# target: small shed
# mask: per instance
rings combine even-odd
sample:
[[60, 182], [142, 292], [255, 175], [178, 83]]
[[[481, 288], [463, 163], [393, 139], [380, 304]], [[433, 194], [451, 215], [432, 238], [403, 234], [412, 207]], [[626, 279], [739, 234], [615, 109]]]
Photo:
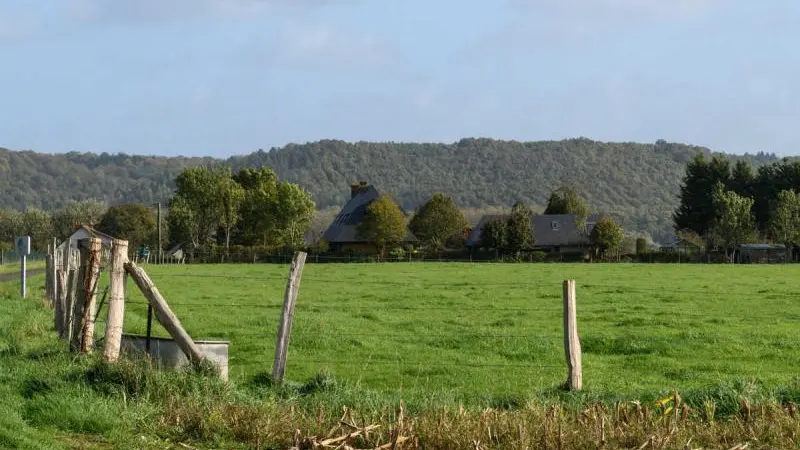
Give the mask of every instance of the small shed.
[[737, 247], [737, 262], [742, 264], [761, 263], [781, 263], [786, 262], [787, 255], [786, 246], [782, 244], [765, 244], [742, 244]]

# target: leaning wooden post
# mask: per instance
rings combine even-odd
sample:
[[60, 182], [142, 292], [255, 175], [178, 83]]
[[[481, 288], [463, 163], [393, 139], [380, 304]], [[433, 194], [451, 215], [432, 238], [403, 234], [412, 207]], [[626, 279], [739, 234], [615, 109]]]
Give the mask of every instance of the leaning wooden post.
[[115, 362], [119, 357], [123, 327], [125, 291], [124, 290], [125, 268], [124, 266], [127, 261], [128, 240], [112, 240], [110, 271], [110, 284], [105, 336], [104, 359], [109, 362]]
[[153, 308], [159, 321], [192, 363], [198, 363], [205, 357], [185, 330], [178, 319], [169, 307], [167, 303], [145, 271], [132, 262], [129, 262], [124, 265], [126, 271], [132, 278]]
[[296, 252], [292, 261], [285, 292], [280, 324], [279, 324], [272, 375], [274, 382], [281, 384], [284, 378], [288, 353], [288, 348], [291, 332], [293, 315], [300, 284], [302, 273], [307, 255], [305, 252]]
[[563, 310], [564, 332], [564, 343], [565, 353], [568, 370], [568, 378], [566, 384], [567, 389], [574, 391], [582, 390], [582, 379], [581, 348], [578, 334], [576, 318], [576, 299], [575, 280], [565, 280], [563, 283]]

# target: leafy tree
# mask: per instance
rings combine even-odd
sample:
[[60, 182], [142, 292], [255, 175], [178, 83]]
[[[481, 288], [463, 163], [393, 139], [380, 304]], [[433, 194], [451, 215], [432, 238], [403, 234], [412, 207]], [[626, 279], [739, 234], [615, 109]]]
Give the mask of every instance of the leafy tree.
[[187, 200], [183, 197], [176, 196], [171, 199], [169, 206], [169, 214], [167, 220], [169, 224], [169, 240], [171, 244], [185, 243], [190, 244], [191, 251], [201, 246], [208, 239], [208, 235], [200, 231], [199, 222], [195, 217], [196, 213], [189, 205]]
[[695, 245], [698, 249], [702, 249], [706, 248], [706, 242], [703, 237], [696, 232], [692, 230], [687, 229], [677, 230], [676, 234], [679, 239], [688, 243]]
[[221, 214], [219, 218], [220, 225], [224, 231], [225, 237], [225, 245], [226, 251], [229, 251], [231, 234], [233, 229], [239, 221], [241, 208], [245, 199], [245, 191], [231, 176], [230, 170], [227, 169], [225, 174], [221, 174], [217, 180], [218, 186], [218, 193], [220, 200]]
[[97, 229], [118, 239], [126, 239], [129, 243], [129, 248], [134, 249], [143, 244], [155, 242], [157, 231], [156, 217], [152, 210], [146, 206], [141, 204], [121, 204], [111, 206], [97, 225]]
[[277, 228], [283, 245], [295, 249], [301, 247], [304, 242], [304, 235], [311, 225], [315, 209], [315, 204], [308, 192], [296, 184], [281, 181], [277, 186], [276, 199], [274, 208]]
[[771, 215], [769, 226], [769, 235], [776, 241], [785, 245], [787, 249], [787, 254], [791, 255], [791, 248], [800, 243], [800, 195], [794, 191], [790, 190], [783, 190], [778, 194], [778, 198], [775, 203], [773, 212]]
[[265, 246], [269, 243], [270, 237], [274, 235], [274, 231], [277, 225], [275, 206], [277, 199], [277, 177], [271, 169], [264, 167], [256, 169], [242, 169], [233, 178], [243, 187], [245, 195], [242, 207], [242, 226], [244, 242], [251, 245], [258, 243]]
[[364, 219], [358, 227], [358, 235], [372, 244], [376, 247], [382, 257], [388, 247], [396, 245], [400, 243], [405, 239], [407, 232], [404, 213], [400, 208], [388, 194], [383, 194], [368, 206]]
[[23, 234], [31, 236], [31, 246], [40, 251], [44, 251], [52, 241], [53, 235], [53, 228], [50, 214], [42, 210], [31, 208], [26, 211], [23, 215]]
[[721, 246], [724, 250], [727, 258], [729, 256], [732, 262], [735, 255], [735, 250], [738, 245], [746, 243], [754, 239], [756, 233], [755, 222], [752, 212], [753, 200], [739, 195], [732, 191], [726, 190], [721, 183], [716, 183], [713, 192], [714, 210], [717, 214], [712, 227], [713, 242]]
[[456, 236], [460, 236], [468, 226], [463, 214], [456, 204], [453, 198], [442, 193], [437, 193], [427, 202], [419, 207], [409, 224], [409, 228], [420, 241], [429, 247], [438, 250], [444, 247], [448, 240]]
[[224, 178], [229, 176], [229, 170], [203, 167], [195, 167], [184, 170], [176, 179], [177, 192], [170, 203], [171, 225], [175, 227], [175, 231], [179, 233], [195, 247], [203, 246], [208, 242], [221, 223], [225, 213], [223, 198], [220, 188]]
[[94, 226], [99, 223], [102, 217], [109, 207], [103, 202], [92, 200], [77, 202], [71, 202], [67, 204], [62, 208], [54, 213], [52, 217], [53, 223], [54, 231], [59, 239], [64, 239], [70, 236], [76, 226], [83, 225]]
[[24, 214], [12, 209], [4, 209], [0, 211], [0, 243], [14, 244], [16, 238], [22, 235], [25, 231]]
[[624, 232], [618, 223], [611, 216], [603, 216], [596, 223], [590, 234], [590, 240], [602, 257], [607, 257], [609, 251], [616, 251], [620, 246], [624, 238]]
[[575, 188], [567, 186], [563, 186], [555, 190], [550, 194], [544, 214], [571, 214], [575, 215], [576, 225], [582, 230], [585, 226], [586, 220], [589, 213], [588, 203], [580, 196]]
[[481, 234], [481, 245], [485, 250], [494, 249], [497, 251], [505, 250], [508, 246], [507, 231], [508, 233], [507, 220], [501, 217], [498, 217], [490, 220], [484, 224]]
[[701, 235], [706, 235], [713, 226], [716, 215], [714, 199], [711, 194], [717, 183], [727, 184], [730, 179], [730, 165], [729, 160], [714, 156], [711, 161], [706, 161], [701, 152], [686, 166], [686, 173], [680, 188], [680, 204], [673, 216], [676, 230], [689, 229]]
[[532, 221], [533, 212], [530, 207], [518, 201], [513, 207], [506, 223], [507, 229], [507, 245], [510, 250], [518, 252], [529, 250], [534, 246], [534, 233]]

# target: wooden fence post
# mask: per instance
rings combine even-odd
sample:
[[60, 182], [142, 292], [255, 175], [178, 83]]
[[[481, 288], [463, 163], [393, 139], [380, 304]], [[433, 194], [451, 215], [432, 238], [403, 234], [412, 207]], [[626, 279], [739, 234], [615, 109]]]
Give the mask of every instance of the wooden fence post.
[[48, 252], [45, 258], [45, 295], [48, 301], [52, 306], [53, 298], [53, 290], [52, 292], [53, 281], [51, 278], [52, 274], [53, 258], [53, 250], [52, 246], [48, 243]]
[[67, 276], [65, 271], [59, 270], [57, 273], [57, 297], [54, 303], [54, 327], [58, 334], [63, 337], [64, 333], [65, 319], [65, 304], [67, 289]]
[[84, 307], [86, 300], [86, 292], [84, 288], [89, 260], [88, 239], [84, 239], [77, 242], [77, 246], [79, 254], [77, 269], [75, 270], [71, 309], [70, 326], [70, 348], [74, 351], [79, 351], [81, 343], [81, 332], [83, 328], [82, 320]]
[[108, 304], [105, 337], [104, 357], [107, 362], [115, 362], [119, 357], [123, 327], [125, 293], [124, 289], [125, 269], [124, 265], [127, 261], [128, 241], [114, 239], [112, 243], [110, 267], [110, 290]]
[[132, 262], [125, 263], [125, 270], [131, 277], [152, 306], [160, 323], [164, 326], [179, 347], [186, 355], [190, 362], [195, 363], [199, 362], [205, 358], [202, 353], [182, 326], [178, 319], [171, 310], [167, 303], [145, 271]]
[[75, 351], [86, 352], [90, 350], [93, 343], [94, 321], [97, 284], [99, 276], [99, 261], [101, 242], [98, 238], [79, 240], [78, 245], [80, 256], [80, 264], [75, 277], [75, 297], [72, 307], [70, 346]]
[[94, 332], [96, 316], [97, 296], [97, 290], [99, 282], [99, 278], [102, 246], [102, 241], [96, 237], [89, 240], [89, 258], [86, 277], [82, 289], [85, 290], [85, 301], [82, 318], [81, 345], [80, 349], [81, 353], [90, 352], [94, 345]]
[[582, 379], [581, 348], [578, 334], [576, 318], [576, 299], [575, 280], [565, 280], [563, 283], [563, 311], [564, 333], [564, 343], [565, 353], [568, 371], [568, 378], [566, 384], [567, 389], [574, 391], [582, 390]]
[[64, 323], [62, 337], [64, 339], [71, 343], [72, 339], [74, 323], [74, 306], [77, 300], [77, 290], [79, 275], [79, 269], [71, 265], [67, 272], [67, 284], [65, 296], [65, 302], [63, 314], [64, 316]]
[[58, 271], [59, 257], [57, 249], [57, 239], [54, 237], [53, 239], [51, 257], [51, 267], [49, 268], [51, 285], [51, 294], [50, 292], [51, 305], [54, 305], [58, 300], [58, 294], [59, 290], [58, 281]]
[[285, 375], [286, 364], [288, 353], [288, 348], [291, 332], [293, 315], [299, 290], [302, 273], [307, 255], [305, 252], [296, 252], [292, 261], [284, 297], [283, 305], [276, 343], [275, 356], [272, 373], [273, 381], [277, 383], [282, 383]]

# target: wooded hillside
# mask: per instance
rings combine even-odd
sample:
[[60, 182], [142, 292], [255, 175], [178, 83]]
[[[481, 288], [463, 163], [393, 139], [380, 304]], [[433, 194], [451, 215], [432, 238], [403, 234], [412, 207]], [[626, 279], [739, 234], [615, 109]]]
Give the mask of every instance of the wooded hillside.
[[[166, 202], [173, 193], [175, 176], [185, 167], [222, 163], [231, 165], [234, 169], [264, 165], [272, 167], [281, 179], [297, 183], [311, 192], [318, 208], [341, 206], [349, 197], [349, 183], [365, 179], [383, 192], [390, 192], [405, 209], [413, 209], [439, 191], [452, 196], [461, 207], [480, 208], [511, 205], [517, 201], [528, 203], [540, 212], [551, 190], [563, 184], [572, 184], [585, 195], [594, 211], [620, 214], [627, 230], [650, 231], [658, 240], [672, 231], [671, 215], [678, 203], [678, 188], [687, 163], [698, 152], [711, 152], [705, 148], [661, 141], [654, 144], [607, 143], [581, 138], [561, 141], [520, 142], [485, 139], [463, 139], [456, 143], [352, 143], [330, 140], [288, 146], [226, 159], [140, 156], [80, 153], [49, 154], [0, 150], [0, 207], [54, 209], [71, 200], [98, 199], [113, 204], [123, 202]], [[745, 159], [755, 166], [778, 160], [773, 154], [760, 154], [735, 157]]]

